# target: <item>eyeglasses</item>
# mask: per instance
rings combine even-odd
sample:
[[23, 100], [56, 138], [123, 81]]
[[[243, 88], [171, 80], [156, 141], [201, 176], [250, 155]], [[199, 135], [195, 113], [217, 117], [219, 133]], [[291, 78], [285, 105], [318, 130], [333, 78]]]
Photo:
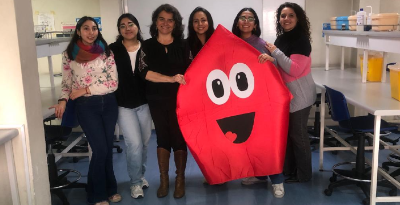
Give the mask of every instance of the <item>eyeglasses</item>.
[[245, 16], [241, 16], [240, 15], [239, 20], [245, 22], [247, 20], [249, 22], [254, 22], [255, 20], [255, 18], [254, 17], [250, 17], [246, 18]]
[[119, 27], [122, 31], [122, 29], [127, 29], [125, 28], [129, 27], [130, 29], [137, 25], [133, 24], [135, 23], [128, 23], [128, 26], [125, 25], [125, 24], [120, 25]]

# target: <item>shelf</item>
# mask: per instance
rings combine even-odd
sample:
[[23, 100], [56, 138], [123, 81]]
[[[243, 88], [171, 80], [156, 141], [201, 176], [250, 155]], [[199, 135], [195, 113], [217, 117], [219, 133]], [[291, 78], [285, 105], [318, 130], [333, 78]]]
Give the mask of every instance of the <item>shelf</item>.
[[67, 47], [69, 43], [70, 39], [71, 38], [57, 38], [53, 39], [36, 39], [35, 42], [36, 42], [37, 58], [47, 57], [49, 56], [61, 54]]
[[356, 48], [364, 50], [363, 67], [363, 71], [362, 82], [366, 83], [368, 68], [368, 54], [369, 50], [378, 51], [383, 52], [382, 75], [381, 82], [386, 82], [386, 74], [385, 70], [386, 64], [385, 58], [388, 53], [395, 53], [400, 54], [400, 31], [386, 32], [362, 31], [363, 32], [352, 31], [326, 30], [322, 30], [325, 35], [326, 53], [326, 61], [325, 70], [329, 70], [329, 45], [342, 46], [341, 61], [341, 69], [344, 70], [344, 47]]
[[327, 30], [322, 31], [325, 35], [325, 43], [331, 45], [363, 49], [385, 52], [396, 53], [400, 54], [400, 32], [394, 31], [396, 32], [383, 32], [365, 31], [361, 32], [353, 31], [343, 31]]

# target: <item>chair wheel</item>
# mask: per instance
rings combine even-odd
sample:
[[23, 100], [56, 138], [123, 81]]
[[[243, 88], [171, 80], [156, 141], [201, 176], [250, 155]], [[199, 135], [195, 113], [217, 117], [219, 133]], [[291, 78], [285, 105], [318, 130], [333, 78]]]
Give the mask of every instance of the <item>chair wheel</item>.
[[389, 195], [392, 196], [397, 196], [397, 189], [392, 189], [389, 191]]
[[118, 148], [117, 151], [118, 153], [122, 153], [123, 151], [123, 149], [122, 148]]
[[362, 201], [363, 205], [369, 205], [370, 203], [369, 198], [366, 198]]
[[324, 192], [326, 196], [331, 196], [332, 194], [332, 190], [328, 189], [325, 189]]

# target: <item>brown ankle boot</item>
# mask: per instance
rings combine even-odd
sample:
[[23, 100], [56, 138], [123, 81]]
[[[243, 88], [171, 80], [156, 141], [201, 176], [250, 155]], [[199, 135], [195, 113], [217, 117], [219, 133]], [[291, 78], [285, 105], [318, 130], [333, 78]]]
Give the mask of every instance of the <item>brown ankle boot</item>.
[[169, 191], [169, 178], [168, 174], [169, 168], [169, 164], [170, 152], [167, 150], [163, 148], [157, 148], [157, 155], [159, 168], [160, 174], [160, 185], [157, 191], [157, 197], [161, 198], [167, 196]]
[[187, 159], [187, 151], [181, 150], [179, 150], [174, 152], [174, 158], [176, 167], [176, 171], [177, 177], [176, 175], [175, 185], [174, 198], [182, 198], [185, 194], [185, 171]]

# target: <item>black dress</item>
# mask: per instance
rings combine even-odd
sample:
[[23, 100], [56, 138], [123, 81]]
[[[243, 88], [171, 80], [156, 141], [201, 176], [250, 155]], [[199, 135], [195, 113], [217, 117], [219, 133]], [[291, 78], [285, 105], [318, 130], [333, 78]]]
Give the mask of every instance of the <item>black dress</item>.
[[[181, 150], [186, 150], [186, 144], [180, 131], [176, 114], [176, 102], [179, 85], [178, 83], [157, 83], [146, 81], [146, 98], [147, 98], [151, 114], [156, 130], [158, 147], [161, 147], [167, 150], [171, 150], [171, 147], [174, 151]], [[147, 40], [143, 43], [140, 55], [139, 70], [142, 77], [145, 78], [148, 71], [156, 72], [164, 75], [171, 76], [178, 74], [184, 74], [190, 63], [189, 56], [189, 48], [184, 40], [174, 40], [170, 45], [164, 45], [158, 42], [156, 38], [152, 38]]]

